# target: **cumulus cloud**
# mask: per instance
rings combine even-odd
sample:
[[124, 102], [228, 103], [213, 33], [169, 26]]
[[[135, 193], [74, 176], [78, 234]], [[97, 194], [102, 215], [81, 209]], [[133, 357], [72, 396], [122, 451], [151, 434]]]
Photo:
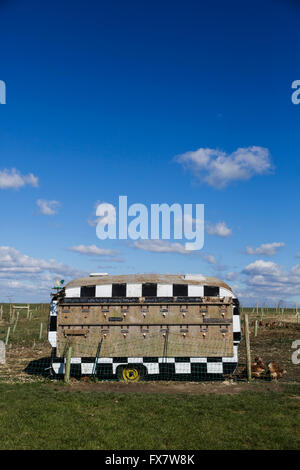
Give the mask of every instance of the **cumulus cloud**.
[[8, 189], [12, 189], [16, 190], [27, 185], [35, 187], [39, 186], [38, 185], [38, 178], [34, 174], [30, 173], [26, 175], [22, 175], [17, 169], [13, 168], [9, 169], [0, 170], [0, 189], [4, 190]]
[[246, 286], [245, 288], [241, 289], [240, 295], [245, 298], [252, 299], [259, 298], [270, 299], [274, 301], [279, 301], [279, 299], [289, 299], [294, 296], [299, 296], [300, 288], [300, 264], [295, 265], [289, 269], [285, 269], [276, 263], [271, 261], [257, 260], [256, 261], [246, 266], [242, 271], [242, 273], [246, 278], [244, 282]]
[[274, 243], [262, 244], [259, 247], [255, 248], [248, 246], [246, 248], [246, 253], [252, 255], [262, 255], [271, 256], [275, 255], [279, 248], [285, 246], [285, 242], [272, 242]]
[[58, 208], [60, 205], [59, 201], [53, 200], [46, 200], [40, 199], [36, 201], [39, 208], [39, 212], [44, 215], [50, 216], [54, 215], [58, 212]]
[[175, 157], [175, 161], [181, 164], [186, 168], [190, 169], [195, 176], [200, 180], [215, 188], [220, 189], [229, 185], [231, 182], [248, 180], [255, 175], [268, 174], [273, 168], [270, 153], [267, 148], [255, 146], [244, 148], [239, 148], [234, 152], [230, 154], [217, 149], [201, 148], [195, 151], [189, 151]]
[[232, 230], [231, 229], [227, 227], [226, 223], [223, 221], [221, 222], [219, 222], [214, 225], [213, 225], [209, 223], [206, 224], [206, 230], [209, 235], [215, 235], [221, 237], [227, 237], [232, 234]]
[[[216, 265], [217, 263], [217, 262], [214, 256], [210, 254], [201, 254], [202, 258], [210, 264]], [[222, 270], [223, 269], [221, 266], [218, 268]]]
[[110, 256], [116, 254], [116, 251], [115, 251], [108, 249], [103, 249], [94, 245], [77, 245], [79, 246], [70, 247], [69, 250], [70, 251], [76, 252], [82, 254], [96, 256]]
[[256, 261], [246, 266], [243, 271], [244, 272], [248, 274], [255, 275], [259, 274], [268, 275], [280, 275], [281, 271], [279, 265], [271, 261], [257, 260]]
[[146, 251], [158, 253], [174, 253], [181, 254], [189, 256], [199, 256], [207, 262], [211, 264], [216, 264], [217, 262], [214, 256], [210, 254], [203, 254], [197, 251], [186, 250], [184, 246], [177, 242], [173, 242], [162, 240], [138, 240], [133, 243], [134, 247], [141, 250]]
[[16, 249], [10, 246], [0, 246], [0, 298], [7, 298], [9, 295], [15, 301], [32, 301], [35, 299], [49, 300], [50, 291], [54, 284], [55, 278], [58, 278], [67, 280], [87, 275], [88, 273], [58, 262], [54, 259], [46, 260], [39, 258], [35, 258], [22, 253]]
[[189, 250], [186, 250], [184, 246], [179, 243], [173, 243], [168, 241], [158, 240], [138, 240], [133, 243], [133, 246], [141, 250], [159, 253], [178, 253], [187, 255], [191, 255], [193, 253]]
[[119, 251], [108, 249], [104, 249], [99, 247], [95, 245], [80, 245], [68, 248], [68, 250], [77, 253], [94, 257], [101, 257], [106, 258], [111, 260], [109, 261], [119, 262], [123, 262], [123, 258], [116, 257], [117, 254], [119, 254]]
[[20, 252], [14, 248], [9, 246], [0, 246], [0, 277], [22, 274], [22, 275], [31, 274], [39, 274], [45, 272], [53, 273], [54, 274], [72, 277], [80, 273], [79, 271], [61, 263], [57, 262], [53, 259], [47, 260], [31, 257]]

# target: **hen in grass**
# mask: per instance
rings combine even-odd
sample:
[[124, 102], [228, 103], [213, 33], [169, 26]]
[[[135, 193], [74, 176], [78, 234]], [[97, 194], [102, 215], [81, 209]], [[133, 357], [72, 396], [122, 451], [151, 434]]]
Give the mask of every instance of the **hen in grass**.
[[281, 378], [285, 373], [286, 375], [287, 371], [279, 366], [274, 363], [276, 362], [272, 361], [268, 364], [268, 373], [272, 380], [278, 380], [278, 378]]

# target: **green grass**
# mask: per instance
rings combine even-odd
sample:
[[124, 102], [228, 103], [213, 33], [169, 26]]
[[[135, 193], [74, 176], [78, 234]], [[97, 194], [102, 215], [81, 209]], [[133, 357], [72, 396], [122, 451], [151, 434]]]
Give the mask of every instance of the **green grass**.
[[136, 449], [157, 449], [162, 450], [187, 449], [300, 449], [300, 400], [291, 396], [300, 396], [300, 386], [287, 387], [283, 393], [245, 392], [235, 395], [177, 395], [88, 392], [74, 392], [68, 387], [61, 384], [55, 385], [34, 383], [30, 384], [0, 384], [0, 449], [7, 449]]
[[[9, 315], [9, 304], [4, 304], [4, 309], [3, 320], [0, 324], [0, 340], [5, 340], [8, 327], [10, 326], [9, 344], [16, 346], [31, 346], [35, 343], [40, 343], [38, 342], [47, 343], [47, 330], [49, 318], [49, 304], [30, 304], [31, 319], [27, 319], [27, 313], [24, 309], [19, 312], [19, 317], [16, 325], [16, 319], [16, 316], [13, 320]], [[39, 336], [41, 323], [43, 323], [42, 337], [40, 342]], [[15, 330], [13, 333], [13, 330], [15, 323]]]

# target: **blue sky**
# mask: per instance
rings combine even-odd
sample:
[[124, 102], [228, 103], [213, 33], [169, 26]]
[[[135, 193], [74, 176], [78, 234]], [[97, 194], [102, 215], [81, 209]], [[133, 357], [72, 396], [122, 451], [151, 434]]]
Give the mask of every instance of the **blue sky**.
[[[200, 273], [220, 277], [232, 285], [244, 304], [282, 301], [292, 304], [300, 300], [300, 259], [298, 197], [300, 163], [299, 150], [300, 105], [291, 103], [292, 82], [300, 78], [299, 46], [300, 40], [299, 22], [300, 8], [295, 1], [177, 1], [125, 2], [12, 0], [0, 2], [0, 40], [1, 48], [0, 79], [6, 83], [6, 105], [0, 105], [0, 195], [1, 213], [0, 266], [0, 301], [33, 301], [48, 300], [50, 288], [57, 277], [68, 279], [93, 271], [104, 271], [112, 274], [138, 272]], [[129, 204], [180, 203], [205, 204], [206, 233], [203, 251], [192, 254], [182, 253], [173, 240], [158, 244], [146, 243], [142, 246], [129, 241], [98, 240], [94, 223], [96, 202], [117, 203], [119, 195], [127, 195]]]

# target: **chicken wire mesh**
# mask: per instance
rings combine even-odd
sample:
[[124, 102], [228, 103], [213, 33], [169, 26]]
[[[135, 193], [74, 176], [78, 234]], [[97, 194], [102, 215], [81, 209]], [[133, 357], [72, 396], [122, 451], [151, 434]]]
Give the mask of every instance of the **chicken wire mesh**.
[[[70, 376], [77, 380], [124, 380], [128, 381], [143, 380], [187, 380], [191, 381], [232, 379], [237, 380], [246, 380], [246, 354], [243, 317], [246, 311], [249, 315], [252, 377], [254, 381], [279, 380], [285, 382], [300, 382], [300, 352], [300, 329], [299, 316], [294, 309], [279, 310], [273, 309], [241, 309], [242, 340], [236, 351], [239, 360], [235, 363], [234, 357], [235, 351], [229, 361], [223, 356], [224, 342], [219, 341], [211, 342], [207, 347], [206, 356], [196, 358], [197, 340], [190, 341], [183, 356], [176, 355], [177, 334], [166, 334], [162, 345], [161, 354], [152, 356], [151, 336], [140, 351], [140, 342], [125, 343], [122, 355], [108, 357], [102, 339], [95, 345], [82, 345], [78, 340], [66, 341], [63, 353], [57, 359], [55, 349], [52, 349], [48, 341], [49, 304], [30, 304], [29, 309], [11, 309], [10, 304], [2, 304], [0, 310], [0, 338], [6, 345], [6, 354], [5, 363], [0, 365], [0, 380], [26, 380], [30, 377], [40, 379], [48, 378], [63, 379], [66, 369], [67, 355], [71, 348]], [[122, 350], [121, 346], [116, 344], [116, 350]]]

